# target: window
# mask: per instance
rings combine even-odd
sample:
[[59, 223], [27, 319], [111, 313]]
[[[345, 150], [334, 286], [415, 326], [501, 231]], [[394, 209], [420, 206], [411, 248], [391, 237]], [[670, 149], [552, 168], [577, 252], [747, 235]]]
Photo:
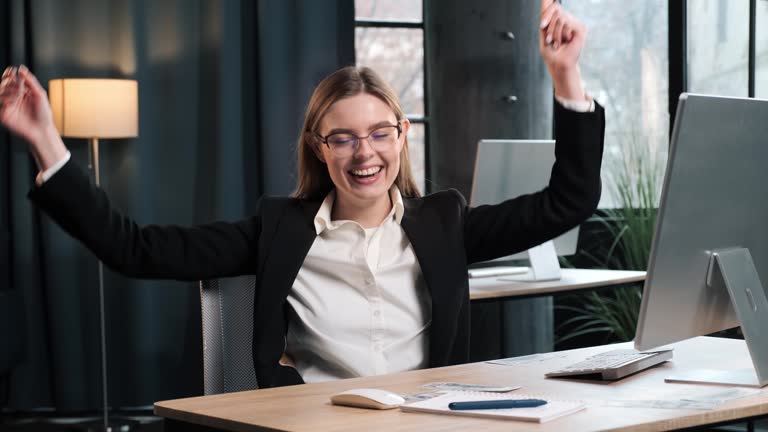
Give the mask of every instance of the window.
[[[585, 90], [605, 107], [607, 120], [603, 169], [603, 191], [600, 208], [613, 208], [623, 205], [617, 194], [617, 183], [622, 173], [638, 176], [637, 158], [642, 156], [655, 170], [650, 172], [659, 185], [667, 157], [669, 130], [668, 103], [668, 27], [667, 0], [622, 1], [606, 0], [572, 0], [563, 2], [566, 8], [585, 23], [589, 30], [586, 46], [580, 61]], [[629, 178], [634, 184], [643, 179]]]
[[395, 90], [412, 125], [408, 138], [410, 149], [410, 156], [413, 173], [420, 190], [425, 194], [426, 141], [428, 126], [427, 109], [425, 100], [424, 37], [423, 11], [422, 0], [355, 0], [356, 29], [355, 40], [356, 59], [359, 66], [368, 66], [378, 72]]
[[755, 96], [759, 98], [768, 99], [768, 1], [757, 1], [756, 20], [756, 50], [755, 57], [756, 73]]
[[687, 4], [687, 34], [688, 92], [733, 96], [748, 96], [749, 20], [749, 0], [689, 0]]

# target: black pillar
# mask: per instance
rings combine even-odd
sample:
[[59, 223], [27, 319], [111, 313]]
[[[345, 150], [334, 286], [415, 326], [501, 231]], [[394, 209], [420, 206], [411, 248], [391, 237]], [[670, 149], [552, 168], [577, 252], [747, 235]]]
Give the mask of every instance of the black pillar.
[[[481, 139], [547, 139], [552, 137], [552, 84], [538, 50], [538, 30], [540, 2], [527, 0], [485, 0], [481, 2], [469, 2], [462, 0], [425, 0], [425, 23], [428, 88], [431, 124], [429, 147], [431, 180], [434, 184], [433, 190], [456, 188], [469, 198], [477, 143]], [[472, 306], [472, 360], [479, 360], [551, 350], [553, 345], [553, 318], [551, 297], [537, 299], [478, 304]]]

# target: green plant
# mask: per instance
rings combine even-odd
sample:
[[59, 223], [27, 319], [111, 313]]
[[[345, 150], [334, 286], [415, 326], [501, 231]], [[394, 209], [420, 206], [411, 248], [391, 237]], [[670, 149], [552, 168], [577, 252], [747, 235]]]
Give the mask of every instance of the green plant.
[[[646, 270], [655, 226], [663, 168], [661, 163], [648, 147], [633, 142], [626, 146], [623, 157], [614, 163], [609, 193], [613, 193], [618, 208], [606, 209], [595, 219], [609, 235], [610, 242], [607, 247], [598, 248], [598, 252], [584, 252], [597, 268], [634, 270]], [[641, 298], [641, 285], [632, 285], [601, 292], [593, 291], [586, 294], [581, 294], [575, 305], [561, 305], [557, 308], [567, 312], [572, 316], [558, 326], [558, 330], [566, 329], [568, 333], [558, 337], [558, 343], [591, 333], [603, 333], [606, 337], [619, 341], [631, 340], [634, 335]]]

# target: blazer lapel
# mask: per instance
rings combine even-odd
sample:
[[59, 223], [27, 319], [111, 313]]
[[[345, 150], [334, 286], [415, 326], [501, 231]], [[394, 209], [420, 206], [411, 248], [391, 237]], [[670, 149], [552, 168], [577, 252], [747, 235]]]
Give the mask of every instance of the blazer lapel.
[[[445, 245], [444, 238], [446, 234], [441, 228], [439, 214], [426, 214], [434, 209], [423, 209], [423, 199], [404, 199], [405, 210], [401, 225], [410, 241], [421, 268], [422, 274], [431, 296], [432, 306], [432, 321], [429, 334], [430, 341], [429, 360], [430, 366], [446, 365], [457, 326], [456, 318], [461, 304], [461, 290], [455, 288], [463, 286], [460, 279], [456, 280], [455, 251]], [[466, 268], [462, 268], [459, 277], [466, 277]]]
[[[258, 291], [259, 295], [256, 301], [256, 312], [254, 316], [255, 328], [273, 323], [274, 315], [283, 313], [282, 304], [287, 297], [308, 252], [316, 237], [313, 219], [321, 203], [296, 200], [280, 214], [272, 215], [272, 223], [268, 224], [274, 226], [274, 234], [265, 248], [265, 259], [262, 265], [260, 281], [262, 285]], [[281, 339], [284, 335], [279, 332], [273, 332]]]

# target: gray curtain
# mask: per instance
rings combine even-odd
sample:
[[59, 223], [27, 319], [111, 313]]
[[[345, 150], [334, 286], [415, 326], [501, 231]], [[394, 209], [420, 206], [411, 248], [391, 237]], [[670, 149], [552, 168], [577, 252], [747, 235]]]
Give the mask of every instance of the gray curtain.
[[[10, 374], [21, 360], [23, 340], [22, 333], [24, 320], [21, 306], [20, 290], [14, 288], [12, 282], [14, 278], [14, 268], [12, 264], [13, 236], [14, 231], [11, 204], [12, 184], [10, 176], [14, 162], [26, 165], [30, 161], [22, 159], [17, 161], [14, 157], [14, 145], [8, 132], [0, 130], [0, 406], [6, 406], [8, 398]], [[11, 26], [11, 5], [6, 2], [0, 4], [0, 63], [7, 64], [11, 62], [12, 53], [15, 51], [13, 41], [19, 39], [14, 37], [15, 28]]]
[[[27, 62], [43, 83], [58, 77], [134, 78], [139, 81], [140, 131], [137, 139], [101, 140], [101, 182], [116, 207], [142, 224], [192, 224], [247, 217], [261, 193], [288, 194], [294, 188], [295, 144], [304, 107], [314, 85], [332, 70], [354, 62], [353, 1], [147, 0], [10, 0], [8, 10], [13, 18], [8, 44], [20, 46], [9, 54], [10, 62]], [[9, 184], [7, 197], [1, 195], [9, 209], [8, 226], [14, 227], [8, 246], [12, 290], [20, 295], [22, 350], [21, 360], [10, 371], [8, 408], [22, 410], [52, 406], [60, 412], [96, 410], [100, 405], [101, 392], [96, 258], [33, 208], [25, 196], [36, 173], [22, 144], [15, 143], [6, 158], [11, 169], [1, 175]], [[195, 284], [170, 281], [140, 281], [105, 272], [110, 405], [116, 409], [148, 405], [157, 400], [202, 394], [202, 353], [199, 294]], [[76, 163], [87, 166], [86, 140], [66, 139]]]

